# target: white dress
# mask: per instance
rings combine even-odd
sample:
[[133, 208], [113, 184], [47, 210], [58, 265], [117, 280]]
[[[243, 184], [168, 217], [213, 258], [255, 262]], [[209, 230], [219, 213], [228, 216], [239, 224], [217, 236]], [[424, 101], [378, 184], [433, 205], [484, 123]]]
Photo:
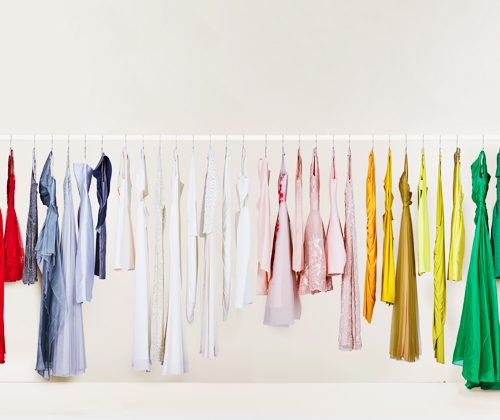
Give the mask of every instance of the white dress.
[[187, 196], [187, 271], [186, 306], [186, 318], [190, 324], [194, 318], [194, 311], [196, 303], [197, 291], [198, 257], [198, 233], [197, 210], [196, 168], [195, 156], [193, 151], [191, 158]]
[[237, 220], [236, 243], [236, 281], [235, 304], [235, 308], [242, 308], [246, 305], [252, 303], [252, 288], [249, 273], [250, 251], [251, 234], [250, 231], [250, 216], [249, 209], [247, 205], [247, 200], [249, 192], [249, 180], [245, 173], [245, 150], [242, 148], [241, 167], [241, 171], [237, 183], [237, 191], [240, 209]]
[[123, 149], [121, 156], [118, 177], [117, 176], [118, 184], [117, 189], [119, 198], [118, 209], [117, 230], [114, 268], [117, 270], [133, 270], [135, 263], [135, 255], [134, 242], [130, 210], [131, 193], [130, 168], [127, 150]]
[[151, 294], [151, 342], [150, 349], [151, 359], [157, 361], [163, 361], [164, 353], [165, 326], [164, 305], [164, 245], [165, 211], [165, 205], [163, 199], [163, 186], [162, 165], [161, 144], [158, 152], [157, 174], [155, 200], [155, 211], [154, 215], [155, 221], [155, 253], [154, 270]]
[[173, 166], [170, 203], [169, 234], [170, 253], [169, 300], [166, 329], [165, 348], [165, 354], [162, 373], [165, 375], [173, 375], [185, 373], [189, 371], [188, 357], [183, 332], [183, 325], [184, 319], [182, 309], [182, 292], [180, 241], [180, 196], [182, 192], [182, 185], [179, 179], [178, 158], [176, 154]]
[[148, 228], [147, 225], [148, 214], [144, 199], [148, 194], [147, 176], [145, 158], [143, 149], [141, 149], [140, 162], [139, 160], [137, 179], [138, 203], [136, 225], [136, 244], [137, 254], [134, 286], [135, 290], [134, 296], [133, 325], [133, 338], [132, 367], [137, 370], [150, 371], [149, 339], [149, 296], [148, 292], [149, 274]]
[[210, 147], [207, 158], [207, 170], [205, 183], [203, 216], [202, 225], [202, 233], [204, 237], [204, 278], [202, 298], [202, 321], [200, 353], [207, 358], [213, 358], [217, 356], [218, 352], [217, 325], [216, 297], [217, 293], [216, 265], [215, 256], [216, 256], [214, 227], [215, 223], [215, 212], [218, 190], [218, 180], [212, 150]]
[[80, 204], [78, 212], [78, 232], [75, 273], [76, 279], [76, 301], [80, 303], [86, 301], [92, 301], [92, 292], [94, 280], [94, 233], [92, 211], [89, 195], [89, 190], [93, 174], [92, 168], [87, 163], [77, 163], [73, 165], [73, 169], [80, 197]]
[[231, 285], [231, 252], [232, 232], [231, 209], [231, 197], [230, 174], [230, 157], [226, 146], [223, 180], [223, 207], [222, 211], [223, 227], [223, 301], [223, 321], [227, 320], [230, 303]]
[[62, 222], [61, 239], [61, 250], [62, 270], [65, 282], [67, 311], [64, 320], [63, 325], [57, 337], [54, 348], [54, 352], [53, 375], [64, 377], [75, 376], [84, 373], [86, 368], [86, 360], [82, 311], [82, 303], [76, 302], [75, 289], [75, 279], [76, 249], [77, 245], [76, 234], [76, 225], [73, 205], [71, 179], [68, 155], [68, 160], [64, 182], [64, 210]]

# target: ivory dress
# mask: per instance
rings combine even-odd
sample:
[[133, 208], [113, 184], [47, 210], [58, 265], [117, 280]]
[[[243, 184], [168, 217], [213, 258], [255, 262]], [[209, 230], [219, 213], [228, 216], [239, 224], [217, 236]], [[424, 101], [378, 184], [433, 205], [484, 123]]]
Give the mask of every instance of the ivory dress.
[[186, 306], [186, 316], [189, 323], [193, 321], [196, 302], [197, 292], [198, 266], [198, 239], [197, 202], [196, 173], [196, 163], [194, 149], [191, 158], [187, 196], [187, 271]]
[[84, 373], [86, 368], [86, 360], [82, 311], [82, 303], [77, 302], [75, 293], [76, 279], [76, 257], [77, 249], [76, 226], [73, 203], [71, 179], [68, 153], [64, 187], [64, 209], [61, 234], [61, 258], [62, 270], [66, 291], [66, 305], [67, 311], [65, 315], [61, 331], [57, 337], [55, 344], [54, 353], [53, 375], [65, 377], [80, 375]]
[[230, 303], [231, 285], [231, 257], [232, 235], [231, 199], [230, 170], [230, 158], [227, 147], [226, 148], [223, 179], [223, 206], [222, 210], [223, 230], [223, 296], [222, 300], [223, 308], [223, 321], [227, 320]]
[[134, 241], [130, 209], [131, 199], [131, 189], [129, 156], [125, 147], [121, 155], [118, 177], [118, 185], [117, 189], [119, 198], [118, 206], [117, 228], [114, 269], [118, 270], [133, 270], [135, 266], [135, 254]]
[[172, 169], [172, 176], [170, 202], [169, 229], [170, 260], [169, 269], [169, 298], [166, 330], [165, 347], [165, 353], [162, 373], [165, 375], [173, 375], [187, 373], [189, 370], [188, 356], [183, 331], [183, 326], [184, 318], [182, 308], [182, 292], [180, 238], [180, 197], [182, 189], [182, 185], [179, 179], [178, 157], [176, 154]]
[[136, 182], [137, 187], [138, 201], [136, 225], [136, 243], [137, 255], [134, 285], [135, 290], [134, 297], [133, 338], [132, 367], [137, 370], [149, 371], [151, 365], [149, 350], [150, 337], [149, 320], [149, 259], [148, 236], [148, 214], [145, 202], [145, 198], [148, 194], [148, 188], [146, 166], [144, 151], [145, 150], [141, 149]]
[[213, 358], [217, 356], [218, 352], [217, 321], [216, 299], [217, 293], [217, 277], [215, 238], [215, 213], [218, 190], [218, 183], [216, 169], [212, 150], [210, 147], [207, 158], [207, 170], [205, 182], [204, 203], [202, 217], [202, 232], [204, 239], [204, 278], [202, 296], [202, 319], [200, 352], [204, 358]]
[[306, 224], [304, 239], [304, 270], [300, 278], [300, 285], [299, 292], [302, 294], [314, 294], [320, 292], [332, 291], [332, 279], [327, 274], [325, 248], [325, 234], [319, 208], [320, 192], [320, 183], [319, 164], [316, 147], [314, 148], [312, 161], [310, 169], [310, 212]]
[[298, 287], [295, 275], [292, 269], [292, 246], [289, 216], [286, 203], [288, 182], [288, 177], [285, 167], [284, 156], [283, 154], [280, 173], [278, 183], [279, 205], [278, 216], [276, 221], [273, 245], [272, 262], [272, 268], [265, 310], [264, 323], [266, 325], [282, 327], [283, 326], [287, 327], [293, 324], [295, 320], [300, 319], [301, 311], [301, 306], [298, 291]]
[[252, 303], [252, 290], [249, 272], [250, 250], [251, 235], [250, 228], [250, 215], [247, 203], [249, 191], [249, 179], [245, 173], [245, 150], [243, 147], [241, 161], [241, 171], [237, 183], [237, 191], [240, 210], [237, 218], [236, 245], [236, 276], [235, 281], [236, 285], [235, 296], [235, 308], [241, 308]]
[[94, 280], [94, 241], [93, 232], [94, 234], [92, 211], [89, 195], [89, 190], [92, 179], [92, 168], [86, 163], [73, 164], [74, 173], [80, 197], [80, 204], [78, 212], [78, 233], [76, 259], [76, 290], [75, 290], [77, 302], [92, 301], [92, 292]]
[[266, 157], [259, 160], [258, 170], [260, 186], [260, 193], [258, 203], [258, 231], [257, 256], [258, 260], [257, 279], [257, 294], [262, 295], [266, 295], [268, 290], [268, 286], [271, 268], [272, 241], [271, 237], [270, 216], [269, 183], [270, 172], [268, 168], [268, 162]]
[[303, 215], [302, 192], [302, 160], [299, 147], [297, 151], [297, 163], [295, 179], [295, 200], [294, 217], [293, 244], [293, 258], [292, 267], [297, 276], [297, 280], [299, 280], [300, 274], [304, 269], [304, 234]]
[[26, 232], [25, 253], [24, 264], [23, 283], [28, 285], [33, 284], [38, 281], [38, 266], [37, 266], [35, 249], [38, 238], [38, 219], [37, 202], [38, 198], [36, 176], [36, 161], [35, 150], [33, 147], [32, 165], [30, 191], [29, 206], [27, 221]]

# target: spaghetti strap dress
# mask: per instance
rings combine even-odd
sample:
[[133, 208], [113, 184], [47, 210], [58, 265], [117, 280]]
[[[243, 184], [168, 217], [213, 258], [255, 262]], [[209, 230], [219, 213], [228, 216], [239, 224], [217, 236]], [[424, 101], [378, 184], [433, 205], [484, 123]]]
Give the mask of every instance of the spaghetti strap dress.
[[32, 164], [31, 179], [29, 201], [29, 206], [26, 229], [25, 255], [24, 260], [24, 264], [23, 283], [28, 285], [33, 284], [38, 281], [38, 266], [37, 266], [35, 249], [38, 238], [38, 216], [37, 201], [38, 197], [37, 190], [38, 186], [36, 180], [36, 161], [35, 150], [33, 147], [32, 160]]

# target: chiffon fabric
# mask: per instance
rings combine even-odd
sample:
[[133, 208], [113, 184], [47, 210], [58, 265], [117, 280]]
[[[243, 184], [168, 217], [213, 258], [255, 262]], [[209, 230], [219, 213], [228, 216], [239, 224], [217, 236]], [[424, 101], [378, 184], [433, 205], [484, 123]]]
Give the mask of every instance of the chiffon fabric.
[[74, 174], [80, 197], [80, 203], [78, 211], [78, 233], [76, 259], [76, 298], [77, 302], [91, 301], [94, 281], [94, 252], [93, 221], [91, 204], [89, 196], [89, 191], [92, 179], [92, 169], [87, 163], [75, 163], [73, 166]]
[[129, 158], [126, 147], [124, 148], [121, 155], [118, 177], [118, 185], [117, 189], [119, 202], [118, 202], [117, 229], [114, 269], [118, 270], [133, 270], [135, 266], [135, 250], [130, 209], [131, 201], [131, 190], [130, 169]]
[[418, 186], [418, 222], [417, 226], [418, 230], [418, 271], [419, 277], [425, 273], [430, 271], [430, 243], [429, 234], [428, 211], [428, 204], [427, 195], [428, 189], [426, 179], [425, 156], [424, 150], [422, 147], [421, 156], [421, 161], [420, 176]]
[[284, 156], [283, 154], [278, 182], [279, 208], [275, 228], [273, 244], [272, 261], [272, 268], [266, 303], [264, 319], [264, 324], [272, 326], [287, 327], [293, 324], [295, 320], [300, 319], [301, 311], [300, 299], [298, 293], [298, 287], [294, 272], [292, 268], [292, 245], [289, 216], [286, 203], [288, 183], [288, 177], [285, 167]]
[[304, 235], [303, 214], [302, 191], [302, 160], [300, 150], [300, 146], [297, 151], [297, 162], [295, 180], [295, 200], [294, 217], [293, 244], [293, 258], [292, 267], [297, 276], [300, 277], [300, 273], [304, 270]]
[[162, 372], [165, 375], [173, 375], [185, 373], [189, 371], [189, 365], [183, 330], [182, 291], [180, 242], [180, 197], [182, 190], [182, 185], [179, 178], [178, 156], [176, 152], [172, 170], [171, 192], [170, 199], [169, 236], [170, 251], [169, 278], [169, 298], [166, 330], [165, 347], [165, 353]]
[[198, 232], [197, 209], [196, 166], [195, 154], [193, 148], [190, 165], [189, 178], [187, 196], [187, 256], [186, 260], [187, 264], [186, 313], [187, 322], [191, 323], [194, 318], [194, 311], [196, 303], [198, 271]]
[[4, 282], [13, 282], [23, 279], [24, 259], [24, 252], [21, 234], [18, 220], [14, 205], [15, 195], [15, 185], [14, 162], [13, 150], [11, 148], [8, 160], [7, 196], [7, 212], [5, 225], [4, 246]]
[[496, 201], [493, 210], [492, 224], [491, 231], [491, 240], [493, 256], [495, 277], [500, 279], [500, 149], [497, 154], [497, 158], [496, 177], [497, 181], [496, 184]]
[[394, 252], [393, 241], [394, 243], [393, 227], [392, 220], [393, 222], [392, 206], [394, 197], [392, 191], [392, 155], [390, 147], [388, 153], [386, 173], [384, 179], [385, 201], [385, 212], [383, 216], [383, 228], [384, 232], [383, 249], [382, 283], [381, 292], [381, 300], [389, 304], [394, 304], [395, 300], [395, 281], [394, 258]]
[[451, 224], [451, 234], [448, 267], [448, 280], [458, 281], [462, 280], [462, 271], [464, 250], [465, 238], [465, 230], [462, 207], [463, 195], [460, 171], [460, 149], [457, 147], [454, 157], [453, 193], [453, 206]]
[[[332, 155], [332, 164], [329, 182], [330, 213], [329, 222], [327, 230], [325, 251], [327, 264], [327, 276], [343, 275], [346, 259], [346, 254], [344, 244], [344, 239], [337, 206], [337, 183], [335, 163], [335, 157]], [[303, 249], [302, 245], [299, 249]]]
[[396, 279], [395, 302], [393, 306], [390, 347], [390, 354], [391, 358], [413, 362], [417, 360], [420, 354], [418, 303], [413, 233], [410, 209], [412, 195], [408, 181], [408, 160], [405, 152], [404, 170], [399, 181], [399, 188], [403, 205], [400, 230], [396, 271]]
[[98, 218], [96, 226], [95, 257], [94, 274], [101, 279], [106, 279], [106, 262], [107, 240], [107, 234], [106, 223], [108, 196], [109, 197], [112, 172], [112, 167], [110, 159], [102, 152], [99, 162], [93, 171], [93, 175], [96, 180], [97, 197], [99, 205]]
[[25, 251], [24, 262], [23, 283], [28, 285], [33, 284], [38, 281], [38, 267], [37, 265], [35, 249], [38, 238], [38, 215], [37, 202], [38, 196], [37, 192], [36, 171], [36, 163], [35, 150], [33, 147], [32, 161], [31, 182], [30, 186], [29, 207], [27, 219], [26, 234]]
[[363, 310], [363, 315], [369, 324], [372, 320], [376, 296], [377, 253], [376, 210], [376, 197], [375, 174], [374, 152], [372, 147], [369, 157], [368, 170], [366, 185], [366, 212], [367, 216], [366, 235], [366, 261]]
[[441, 167], [441, 151], [439, 157], [437, 183], [436, 218], [436, 233], [434, 249], [434, 300], [433, 323], [433, 335], [434, 357], [438, 363], [444, 363], [444, 329], [446, 314], [446, 291], [445, 260], [445, 254], [444, 209], [442, 188]]
[[62, 274], [65, 282], [67, 311], [64, 318], [62, 327], [55, 342], [53, 372], [54, 376], [68, 377], [83, 374], [86, 368], [86, 359], [82, 313], [82, 302], [77, 302], [75, 293], [76, 279], [76, 257], [77, 249], [76, 226], [73, 203], [71, 179], [68, 153], [66, 172], [64, 180], [64, 208], [61, 233], [61, 258]]
[[132, 367], [136, 370], [149, 371], [151, 363], [149, 349], [150, 339], [149, 316], [149, 258], [148, 235], [148, 214], [145, 199], [148, 195], [148, 187], [146, 165], [144, 149], [141, 149], [137, 176], [136, 180], [138, 199], [136, 226], [136, 243], [137, 255], [134, 284], [133, 329]]
[[231, 253], [232, 231], [231, 208], [230, 161], [230, 156], [226, 147], [223, 178], [223, 203], [222, 212], [223, 234], [223, 248], [222, 252], [223, 262], [223, 295], [222, 299], [223, 311], [223, 321], [227, 320], [230, 305], [231, 283]]
[[488, 229], [488, 218], [485, 200], [487, 194], [490, 177], [487, 169], [485, 152], [481, 151], [478, 157], [471, 166], [472, 180], [472, 199], [476, 205], [475, 218], [475, 228], [461, 318], [453, 358], [453, 363], [462, 367], [462, 375], [466, 381], [466, 388], [480, 387], [484, 389], [500, 389], [500, 331], [498, 311], [498, 301], [491, 245]]
[[252, 303], [252, 287], [249, 273], [250, 251], [251, 234], [250, 231], [251, 227], [250, 214], [247, 203], [249, 192], [249, 179], [245, 173], [245, 150], [243, 146], [241, 160], [241, 171], [237, 183], [237, 192], [240, 209], [237, 219], [236, 244], [236, 257], [235, 298], [235, 308], [241, 308]]
[[257, 278], [257, 294], [262, 295], [266, 295], [268, 291], [269, 281], [271, 269], [272, 247], [272, 243], [270, 221], [269, 179], [270, 177], [270, 172], [268, 168], [268, 162], [267, 157], [259, 159], [258, 169], [260, 188], [260, 193], [258, 203], [258, 230], [257, 257], [258, 261]]
[[319, 209], [319, 199], [320, 183], [319, 164], [316, 147], [314, 148], [310, 170], [310, 212], [306, 224], [304, 236], [304, 270], [300, 277], [300, 283], [299, 292], [302, 294], [312, 294], [329, 291], [333, 290], [331, 277], [327, 276], [325, 248], [325, 235], [324, 228]]
[[42, 273], [38, 344], [36, 370], [43, 378], [47, 379], [51, 376], [54, 360], [54, 348], [56, 340], [66, 317], [67, 305], [65, 282], [62, 268], [57, 205], [56, 200], [56, 181], [52, 175], [53, 155], [51, 150], [43, 167], [39, 184], [40, 199], [47, 208], [46, 217], [40, 233], [36, 247], [37, 262]]
[[204, 239], [204, 279], [202, 295], [202, 319], [200, 353], [206, 358], [213, 358], [217, 356], [218, 352], [217, 319], [216, 300], [217, 292], [215, 236], [215, 211], [217, 202], [218, 188], [218, 181], [213, 153], [210, 146], [208, 153], [207, 160], [207, 169], [205, 181], [204, 202], [202, 216], [202, 232]]
[[346, 264], [342, 278], [341, 293], [341, 307], [339, 337], [339, 349], [348, 351], [362, 349], [360, 318], [359, 293], [357, 262], [357, 253], [355, 212], [351, 170], [351, 153], [349, 148], [348, 163], [348, 173], [345, 190], [345, 236]]

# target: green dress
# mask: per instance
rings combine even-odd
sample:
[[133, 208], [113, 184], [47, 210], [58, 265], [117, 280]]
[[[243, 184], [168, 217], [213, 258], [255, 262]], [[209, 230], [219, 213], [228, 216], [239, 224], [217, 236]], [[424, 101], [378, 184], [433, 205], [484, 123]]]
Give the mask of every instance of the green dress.
[[462, 366], [462, 375], [466, 380], [466, 388], [480, 387], [484, 389], [500, 389], [500, 327], [499, 322], [497, 293], [494, 273], [492, 252], [488, 229], [488, 220], [485, 198], [487, 194], [490, 177], [487, 171], [485, 152], [481, 151], [478, 157], [471, 167], [472, 177], [472, 198], [476, 205], [475, 220], [476, 225], [472, 247], [460, 325], [453, 357], [453, 363]]
[[495, 277], [500, 279], [500, 149], [497, 155], [497, 165], [496, 174], [497, 182], [496, 187], [497, 197], [493, 212], [492, 221], [491, 236], [492, 252], [493, 250], [494, 269]]

